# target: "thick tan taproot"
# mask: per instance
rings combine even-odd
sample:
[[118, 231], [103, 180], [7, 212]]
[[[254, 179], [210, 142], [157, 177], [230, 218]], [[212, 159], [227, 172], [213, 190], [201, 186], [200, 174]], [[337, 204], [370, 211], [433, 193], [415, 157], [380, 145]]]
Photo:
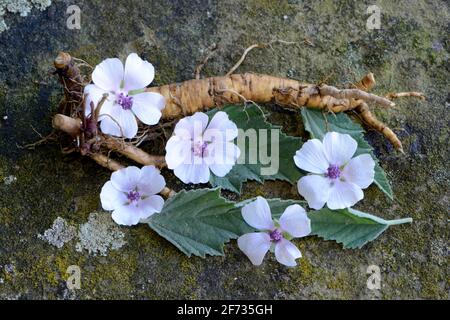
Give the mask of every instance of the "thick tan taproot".
[[189, 80], [183, 82], [148, 88], [147, 92], [158, 92], [166, 98], [166, 105], [162, 112], [162, 119], [171, 119], [217, 107], [227, 103], [242, 103], [244, 99], [258, 103], [274, 102], [280, 105], [295, 108], [307, 107], [321, 109], [328, 108], [335, 113], [352, 108], [348, 99], [339, 99], [329, 96], [322, 96], [318, 85], [302, 83], [295, 80], [251, 73], [224, 76]]

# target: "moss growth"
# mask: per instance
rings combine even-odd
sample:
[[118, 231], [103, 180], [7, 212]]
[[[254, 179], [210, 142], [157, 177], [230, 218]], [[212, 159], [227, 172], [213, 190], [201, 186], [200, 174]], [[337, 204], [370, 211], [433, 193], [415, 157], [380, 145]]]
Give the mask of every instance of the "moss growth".
[[245, 2], [248, 9], [247, 13], [249, 18], [259, 18], [263, 16], [268, 16], [277, 17], [282, 20], [284, 16], [292, 13], [293, 8], [287, 0], [283, 0], [275, 2], [270, 0], [254, 0]]
[[134, 253], [112, 252], [109, 258], [116, 262], [114, 264], [102, 263], [97, 260], [91, 261], [95, 264], [82, 274], [82, 281], [83, 291], [95, 297], [102, 297], [130, 298], [130, 294], [133, 290], [132, 280], [136, 269], [136, 254]]
[[181, 296], [187, 299], [197, 299], [199, 298], [196, 291], [199, 285], [197, 279], [198, 270], [195, 267], [197, 266], [187, 259], [182, 259], [180, 266], [180, 270], [184, 277], [183, 283], [180, 289]]

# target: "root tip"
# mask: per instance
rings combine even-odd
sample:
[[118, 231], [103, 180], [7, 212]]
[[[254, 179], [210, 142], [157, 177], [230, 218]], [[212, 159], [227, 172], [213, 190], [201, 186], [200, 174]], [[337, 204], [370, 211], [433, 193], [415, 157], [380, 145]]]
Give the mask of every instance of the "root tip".
[[63, 52], [59, 52], [57, 57], [56, 57], [54, 61], [54, 65], [57, 69], [61, 69], [69, 65], [69, 64], [72, 59], [72, 58], [69, 53]]

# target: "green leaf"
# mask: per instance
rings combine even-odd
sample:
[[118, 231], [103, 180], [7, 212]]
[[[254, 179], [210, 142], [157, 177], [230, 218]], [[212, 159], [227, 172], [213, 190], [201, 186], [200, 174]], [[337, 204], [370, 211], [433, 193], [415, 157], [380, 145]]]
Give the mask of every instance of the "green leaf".
[[237, 237], [236, 231], [242, 226], [242, 218], [229, 214], [230, 210], [234, 209], [234, 204], [221, 197], [219, 189], [199, 189], [195, 190], [187, 191], [182, 190], [173, 197], [167, 200], [161, 212], [150, 217], [146, 222], [155, 231], [161, 236], [169, 241], [188, 256], [194, 255], [202, 257], [206, 255], [223, 255], [223, 245], [231, 239]]
[[351, 249], [360, 248], [369, 242], [375, 239], [390, 226], [398, 224], [408, 223], [413, 222], [411, 218], [400, 219], [396, 220], [385, 220], [375, 216], [349, 208], [340, 210], [332, 210], [325, 208], [318, 211], [309, 212], [308, 215], [311, 220], [312, 234], [323, 238], [326, 240], [334, 240], [339, 243], [343, 244], [344, 248], [349, 248]]
[[387, 195], [389, 199], [393, 200], [393, 193], [392, 188], [383, 169], [379, 164], [378, 160], [373, 153], [373, 149], [364, 138], [364, 130], [360, 125], [354, 122], [344, 113], [339, 113], [335, 115], [331, 114], [326, 114], [319, 110], [314, 110], [306, 108], [302, 108], [301, 114], [305, 125], [305, 129], [310, 133], [312, 138], [316, 138], [322, 140], [324, 135], [328, 132], [334, 131], [351, 135], [358, 142], [358, 147], [355, 156], [367, 153], [371, 154], [376, 164], [374, 181], [381, 191], [382, 191]]
[[[251, 104], [245, 108], [241, 105], [232, 105], [224, 107], [220, 111], [226, 112], [231, 120], [234, 121], [239, 129], [246, 130], [253, 129], [257, 135], [257, 143], [249, 143], [248, 137], [245, 150], [241, 150], [241, 159], [234, 165], [232, 170], [224, 177], [218, 177], [212, 174], [210, 180], [211, 185], [232, 191], [239, 194], [241, 190], [243, 182], [250, 180], [257, 181], [261, 183], [266, 180], [282, 180], [295, 184], [302, 175], [302, 173], [295, 165], [293, 158], [296, 151], [301, 147], [302, 143], [300, 138], [288, 136], [283, 133], [279, 127], [267, 122], [264, 113], [257, 107]], [[261, 174], [261, 168], [269, 167], [271, 164], [266, 164], [261, 161], [260, 152], [260, 147], [265, 146], [268, 156], [272, 153], [270, 144], [272, 132], [271, 130], [278, 130], [279, 134], [279, 169], [276, 174], [268, 175]], [[267, 133], [266, 143], [261, 143], [261, 137], [263, 136], [258, 130], [265, 129]], [[256, 163], [251, 164], [249, 155], [251, 153], [258, 155]], [[219, 110], [213, 110], [208, 113], [211, 117]], [[237, 140], [242, 139], [242, 131]], [[244, 155], [245, 157], [245, 163], [241, 165]]]
[[[149, 226], [161, 236], [170, 242], [189, 257], [193, 255], [203, 257], [207, 255], [224, 255], [223, 246], [231, 239], [235, 239], [244, 234], [255, 231], [252, 227], [246, 224], [242, 217], [241, 210], [244, 205], [255, 200], [251, 199], [234, 204], [220, 196], [220, 189], [198, 189], [187, 191], [183, 190], [167, 201], [160, 213], [155, 214], [145, 221]], [[274, 216], [279, 218], [288, 205], [302, 202], [291, 200], [270, 199], [268, 201]]]
[[[180, 250], [188, 256], [194, 255], [202, 257], [209, 255], [224, 255], [223, 246], [231, 239], [235, 239], [244, 234], [256, 231], [242, 219], [241, 208], [255, 199], [250, 199], [237, 203], [230, 202], [220, 196], [220, 189], [199, 189], [189, 191], [183, 190], [167, 201], [161, 212], [154, 215], [145, 221], [149, 226], [161, 236], [173, 244]], [[412, 222], [410, 218], [389, 221], [353, 209], [333, 210], [325, 208], [318, 211], [312, 211], [307, 214], [311, 220], [312, 230], [311, 235], [316, 235], [327, 240], [333, 240], [343, 244], [344, 248], [360, 248], [368, 242], [374, 240], [391, 225]], [[306, 207], [305, 201], [294, 200], [268, 199], [273, 218], [278, 220], [288, 205], [297, 204]]]
[[[309, 211], [307, 214], [311, 221], [312, 230], [311, 235], [316, 235], [327, 240], [334, 240], [339, 243], [343, 243], [344, 248], [360, 248], [369, 242], [374, 240], [391, 225], [413, 222], [410, 218], [389, 221], [372, 215], [349, 208], [340, 210], [333, 210], [325, 208], [318, 211]], [[293, 204], [298, 204], [305, 208], [307, 202], [295, 200], [268, 199], [273, 219], [279, 219], [287, 207]], [[241, 208], [255, 199], [253, 198], [237, 203], [235, 209], [230, 210], [230, 214], [234, 215], [236, 220], [242, 219], [242, 225], [237, 225], [238, 227], [234, 232], [239, 235], [251, 232], [257, 231], [245, 223], [241, 216]]]

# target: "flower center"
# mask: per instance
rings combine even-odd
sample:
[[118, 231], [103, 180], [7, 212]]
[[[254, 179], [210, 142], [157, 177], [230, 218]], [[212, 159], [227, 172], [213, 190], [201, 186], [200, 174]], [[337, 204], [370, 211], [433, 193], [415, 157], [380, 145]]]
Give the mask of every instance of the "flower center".
[[207, 148], [208, 144], [207, 142], [196, 142], [192, 148], [192, 151], [194, 154], [196, 156], [204, 158], [204, 157], [208, 156], [208, 152]]
[[130, 191], [127, 195], [128, 200], [132, 203], [138, 201], [140, 199], [140, 195], [138, 191], [134, 190], [132, 191]]
[[117, 103], [125, 110], [129, 110], [132, 108], [133, 102], [133, 97], [123, 94], [125, 93], [120, 93], [117, 99]]
[[340, 177], [341, 173], [340, 169], [338, 165], [330, 165], [327, 170], [327, 174], [326, 172], [325, 176], [331, 179], [336, 179]]
[[281, 230], [276, 229], [272, 231], [269, 234], [270, 238], [272, 242], [279, 242], [283, 237], [281, 232], [279, 231]]

